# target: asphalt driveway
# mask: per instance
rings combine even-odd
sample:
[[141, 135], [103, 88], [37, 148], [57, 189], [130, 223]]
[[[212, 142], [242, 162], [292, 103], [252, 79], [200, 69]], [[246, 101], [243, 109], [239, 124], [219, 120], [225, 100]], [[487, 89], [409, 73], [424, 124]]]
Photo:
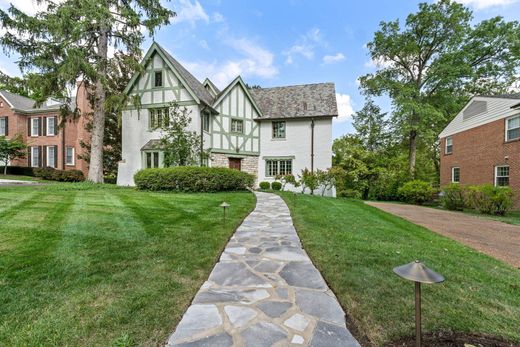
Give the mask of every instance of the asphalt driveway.
[[511, 225], [501, 222], [464, 214], [459, 212], [445, 211], [432, 208], [411, 205], [381, 202], [366, 202], [367, 204], [403, 218], [415, 224], [420, 225], [442, 235], [449, 237], [466, 245], [505, 262], [517, 268], [520, 268], [520, 226]]

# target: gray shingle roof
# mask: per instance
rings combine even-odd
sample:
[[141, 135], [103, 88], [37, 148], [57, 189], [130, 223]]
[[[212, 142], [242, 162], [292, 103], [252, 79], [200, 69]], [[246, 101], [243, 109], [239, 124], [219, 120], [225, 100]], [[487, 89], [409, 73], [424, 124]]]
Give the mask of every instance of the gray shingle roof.
[[[14, 109], [27, 112], [48, 111], [59, 111], [62, 104], [60, 103], [55, 104], [51, 105], [47, 105], [43, 104], [38, 107], [35, 107], [36, 101], [27, 97], [12, 93], [5, 90], [0, 90], [0, 92], [8, 102], [12, 105]], [[74, 97], [71, 103], [75, 103], [75, 99]]]
[[509, 93], [511, 94], [507, 94], [489, 95], [479, 95], [480, 97], [497, 98], [514, 99], [520, 99], [520, 93]]
[[213, 99], [212, 97], [200, 82], [163, 48], [157, 43], [157, 46], [181, 76], [188, 85], [188, 86], [196, 95], [199, 99], [207, 105], [212, 105]]
[[150, 150], [157, 149], [161, 147], [161, 140], [157, 139], [151, 139], [153, 140], [149, 140], [141, 149], [141, 151], [146, 150]]
[[273, 119], [295, 118], [318, 117], [329, 117], [338, 115], [335, 91], [335, 87], [333, 83], [319, 83], [317, 84], [311, 84], [290, 86], [269, 88], [251, 89], [249, 90], [263, 114], [262, 119], [268, 118]]

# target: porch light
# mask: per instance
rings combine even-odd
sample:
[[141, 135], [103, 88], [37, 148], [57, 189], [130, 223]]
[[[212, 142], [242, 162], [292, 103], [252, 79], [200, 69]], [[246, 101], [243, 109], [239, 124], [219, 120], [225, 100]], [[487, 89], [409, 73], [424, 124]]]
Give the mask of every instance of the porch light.
[[418, 260], [414, 261], [414, 262], [404, 265], [396, 267], [393, 270], [397, 275], [405, 279], [415, 282], [415, 310], [416, 340], [415, 347], [421, 347], [421, 283], [431, 284], [443, 282], [446, 279], [441, 275], [428, 268]]

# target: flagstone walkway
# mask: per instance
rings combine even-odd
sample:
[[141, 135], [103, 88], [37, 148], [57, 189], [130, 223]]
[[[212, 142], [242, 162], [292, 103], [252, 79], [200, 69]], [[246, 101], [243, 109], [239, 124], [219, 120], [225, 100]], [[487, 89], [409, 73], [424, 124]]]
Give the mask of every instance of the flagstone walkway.
[[302, 248], [291, 219], [289, 209], [281, 198], [274, 194], [257, 192], [257, 207], [244, 221], [229, 242], [219, 261], [199, 291], [169, 340], [167, 346], [199, 347], [250, 346], [258, 347], [269, 346], [360, 346], [346, 328], [345, 315], [336, 298]]

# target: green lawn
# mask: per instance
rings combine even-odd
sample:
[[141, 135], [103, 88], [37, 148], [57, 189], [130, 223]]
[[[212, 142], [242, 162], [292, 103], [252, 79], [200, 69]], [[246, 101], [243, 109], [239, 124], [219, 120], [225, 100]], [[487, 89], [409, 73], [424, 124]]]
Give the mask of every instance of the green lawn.
[[495, 220], [510, 224], [516, 225], [520, 225], [520, 211], [510, 211], [505, 214], [507, 215], [502, 216], [488, 215], [484, 215], [475, 210], [469, 209], [465, 209], [462, 213], [468, 214], [482, 218]]
[[3, 173], [1, 174], [0, 175], [0, 179], [16, 180], [25, 181], [34, 181], [38, 180], [37, 178], [29, 176], [17, 175], [4, 175]]
[[[89, 184], [58, 184], [49, 186], [29, 187], [0, 187], [0, 346], [144, 346], [163, 345], [174, 328], [196, 292], [207, 277], [233, 231], [254, 207], [255, 199], [252, 193], [187, 194], [151, 193], [114, 187]], [[222, 211], [219, 205], [223, 200], [231, 204], [227, 226], [224, 231], [221, 222]]]
[[397, 277], [392, 271], [393, 267], [419, 259], [446, 277], [446, 283], [423, 286], [423, 326], [425, 332], [445, 330], [486, 333], [503, 337], [520, 343], [520, 271], [460, 244], [402, 219], [356, 201], [306, 196], [299, 194], [281, 193], [290, 208], [299, 235], [305, 248], [358, 328], [377, 347], [396, 338], [414, 335], [413, 284]]

